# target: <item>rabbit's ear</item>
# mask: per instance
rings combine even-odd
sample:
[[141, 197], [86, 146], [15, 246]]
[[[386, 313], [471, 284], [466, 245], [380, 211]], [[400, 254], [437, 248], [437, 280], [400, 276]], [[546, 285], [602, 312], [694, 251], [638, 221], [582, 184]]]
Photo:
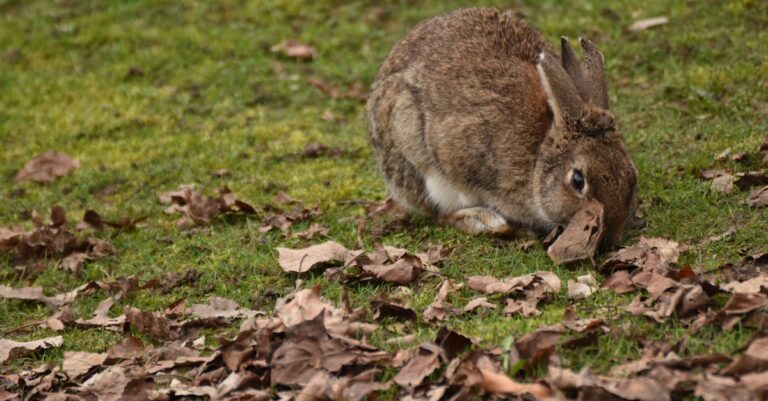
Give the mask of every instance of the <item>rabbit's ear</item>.
[[593, 43], [586, 39], [580, 38], [580, 44], [584, 52], [584, 60], [586, 69], [584, 70], [590, 89], [590, 103], [604, 109], [609, 109], [607, 84], [604, 72], [604, 57], [600, 51], [595, 47]]
[[591, 99], [591, 89], [586, 77], [583, 66], [574, 50], [571, 46], [568, 38], [564, 36], [561, 39], [561, 55], [563, 67], [575, 85], [583, 102], [589, 103]]
[[553, 112], [556, 125], [562, 128], [569, 126], [573, 126], [580, 119], [583, 105], [582, 100], [572, 80], [561, 65], [558, 59], [550, 54], [540, 53], [538, 62], [536, 68], [539, 74], [543, 88], [547, 96], [548, 103]]
[[561, 42], [563, 67], [575, 85], [584, 103], [590, 104], [605, 109], [609, 108], [608, 102], [607, 85], [604, 73], [604, 57], [590, 41], [580, 38], [580, 43], [584, 53], [584, 58], [585, 64], [581, 63], [575, 51], [571, 46], [567, 37], [562, 37]]

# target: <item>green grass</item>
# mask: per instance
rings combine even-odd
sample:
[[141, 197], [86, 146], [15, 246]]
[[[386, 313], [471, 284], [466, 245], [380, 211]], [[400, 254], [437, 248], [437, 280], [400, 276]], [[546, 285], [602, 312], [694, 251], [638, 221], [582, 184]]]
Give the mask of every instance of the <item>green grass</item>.
[[[358, 81], [368, 87], [389, 49], [414, 23], [444, 11], [476, 4], [516, 7], [555, 44], [560, 35], [594, 38], [606, 56], [611, 99], [629, 148], [641, 172], [638, 186], [648, 227], [630, 232], [628, 243], [639, 235], [667, 237], [691, 245], [680, 262], [709, 269], [741, 258], [739, 252], [765, 251], [768, 215], [744, 206], [745, 192], [727, 196], [710, 191], [691, 171], [716, 165], [743, 170], [759, 168], [759, 157], [749, 167], [712, 159], [725, 148], [754, 153], [768, 127], [768, 3], [759, 0], [690, 2], [589, 0], [575, 4], [550, 1], [397, 1], [378, 7], [377, 2], [287, 1], [56, 1], [0, 0], [0, 226], [21, 223], [19, 213], [30, 208], [46, 214], [52, 205], [62, 205], [75, 220], [89, 207], [108, 217], [150, 215], [143, 228], [111, 239], [119, 254], [87, 264], [78, 277], [59, 268], [54, 260], [34, 281], [15, 279], [8, 258], [0, 259], [0, 276], [6, 285], [70, 289], [87, 280], [137, 275], [142, 281], [191, 268], [203, 272], [200, 281], [163, 296], [145, 289], [118, 303], [156, 311], [180, 297], [201, 303], [214, 294], [270, 311], [270, 292], [288, 293], [296, 277], [283, 274], [276, 263], [276, 246], [296, 247], [319, 242], [280, 238], [276, 233], [260, 234], [258, 218], [243, 218], [217, 222], [192, 235], [185, 234], [157, 201], [157, 194], [194, 181], [210, 191], [225, 183], [240, 197], [261, 206], [271, 200], [277, 186], [324, 212], [316, 221], [331, 227], [330, 237], [350, 247], [356, 242], [356, 220], [363, 208], [343, 201], [384, 199], [386, 193], [369, 150], [361, 102], [348, 99], [332, 100], [306, 83], [314, 75], [340, 88]], [[739, 327], [728, 334], [711, 328], [691, 337], [675, 320], [659, 325], [618, 312], [631, 299], [603, 293], [573, 306], [579, 315], [617, 318], [613, 325], [626, 328], [601, 337], [596, 345], [562, 354], [566, 365], [606, 372], [613, 364], [640, 356], [640, 339], [687, 339], [687, 353], [714, 352], [732, 353], [745, 344], [751, 333]], [[527, 253], [489, 237], [472, 237], [419, 220], [412, 231], [392, 233], [384, 242], [415, 250], [427, 243], [444, 243], [456, 251], [443, 274], [460, 282], [468, 275], [487, 274], [500, 277], [552, 269], [564, 280], [594, 270], [586, 264], [573, 268], [553, 267], [540, 246]], [[533, 319], [504, 317], [501, 311], [449, 320], [446, 324], [493, 347], [545, 324], [558, 323], [568, 302], [564, 290]], [[51, 185], [15, 184], [12, 178], [28, 159], [46, 150], [59, 150], [81, 160], [83, 167]], [[67, 329], [63, 347], [13, 363], [15, 367], [60, 360], [66, 350], [104, 351], [121, 337], [103, 330]], [[0, 332], [49, 315], [44, 305], [0, 299]], [[270, 52], [271, 46], [285, 39], [297, 39], [317, 47], [317, 59], [298, 63]], [[340, 157], [301, 160], [291, 156], [313, 141], [348, 150]], [[414, 308], [420, 313], [431, 302], [440, 279], [428, 276], [414, 285]], [[380, 346], [399, 329], [432, 339], [437, 328], [421, 324], [383, 327], [372, 340]], [[364, 306], [377, 294], [393, 290], [393, 286], [365, 284], [350, 286], [354, 306]], [[635, 35], [623, 31], [634, 19], [666, 15], [670, 24]], [[305, 283], [324, 283], [324, 296], [337, 301], [341, 287], [315, 273]], [[86, 316], [104, 295], [81, 298], [73, 307], [76, 316]], [[737, 225], [739, 229], [730, 239], [701, 247], [699, 241]], [[449, 300], [460, 307], [475, 294], [465, 288]], [[52, 333], [35, 329], [11, 337], [18, 339], [40, 338]], [[340, 120], [328, 123], [320, 117], [329, 108]], [[232, 176], [217, 179], [212, 173], [225, 167]], [[275, 61], [284, 67], [283, 75], [272, 70]], [[117, 190], [113, 195], [98, 195], [105, 187]], [[11, 196], [21, 187], [26, 193], [20, 197]], [[168, 236], [173, 243], [158, 242]]]

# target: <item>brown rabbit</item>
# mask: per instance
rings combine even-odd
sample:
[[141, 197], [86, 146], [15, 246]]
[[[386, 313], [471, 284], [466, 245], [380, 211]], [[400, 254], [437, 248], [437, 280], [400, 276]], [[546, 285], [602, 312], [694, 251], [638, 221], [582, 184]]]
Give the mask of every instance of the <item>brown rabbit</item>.
[[634, 207], [637, 170], [627, 152], [618, 128], [610, 111], [602, 55], [590, 41], [580, 40], [585, 57], [582, 65], [566, 37], [562, 39], [562, 58], [535, 29], [511, 13], [485, 8], [457, 10], [423, 22], [406, 35], [393, 49], [380, 69], [367, 105], [367, 117], [371, 141], [382, 173], [392, 197], [407, 208], [428, 214], [440, 221], [448, 222], [469, 233], [505, 233], [519, 227], [543, 232], [567, 223], [589, 196], [605, 205], [603, 246], [613, 244], [621, 237]]

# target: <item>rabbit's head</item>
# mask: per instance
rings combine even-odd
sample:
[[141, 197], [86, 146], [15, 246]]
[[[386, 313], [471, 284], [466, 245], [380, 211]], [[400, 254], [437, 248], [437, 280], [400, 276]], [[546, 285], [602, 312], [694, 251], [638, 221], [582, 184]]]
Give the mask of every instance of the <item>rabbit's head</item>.
[[583, 65], [566, 38], [562, 38], [562, 57], [543, 52], [539, 57], [537, 68], [547, 99], [552, 124], [540, 152], [535, 174], [535, 195], [541, 213], [553, 223], [564, 224], [579, 210], [587, 198], [595, 199], [604, 205], [604, 234], [601, 242], [604, 247], [614, 245], [622, 236], [636, 205], [635, 190], [638, 172], [626, 149], [617, 125], [608, 107], [608, 96], [603, 67], [603, 56], [592, 43], [586, 40], [580, 41], [584, 54]]

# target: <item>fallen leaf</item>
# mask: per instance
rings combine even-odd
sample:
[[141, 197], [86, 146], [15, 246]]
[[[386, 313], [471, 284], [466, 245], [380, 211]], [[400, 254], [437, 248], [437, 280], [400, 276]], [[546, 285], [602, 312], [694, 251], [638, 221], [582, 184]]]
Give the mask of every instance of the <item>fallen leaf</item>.
[[551, 260], [556, 264], [565, 264], [581, 260], [592, 258], [600, 242], [603, 231], [603, 216], [604, 208], [601, 203], [593, 199], [589, 198], [578, 212], [576, 213], [560, 235], [548, 248], [547, 253]]
[[448, 294], [457, 290], [461, 286], [458, 286], [450, 280], [444, 280], [441, 285], [434, 300], [425, 311], [423, 315], [424, 319], [428, 322], [433, 322], [445, 320], [449, 316], [457, 314], [458, 310], [446, 302]]
[[302, 249], [297, 250], [279, 247], [277, 248], [280, 267], [286, 272], [302, 273], [308, 271], [316, 265], [323, 263], [336, 262], [344, 262], [349, 260], [354, 257], [353, 253], [337, 242], [329, 241], [322, 244], [310, 246]]
[[383, 281], [401, 285], [406, 285], [410, 284], [420, 276], [422, 263], [418, 258], [410, 255], [405, 255], [390, 264], [376, 264], [370, 265], [364, 264], [361, 266], [363, 271]]
[[315, 58], [316, 52], [314, 48], [308, 45], [299, 42], [295, 40], [285, 40], [271, 47], [271, 51], [275, 53], [280, 53], [290, 58], [306, 60], [311, 60]]
[[761, 337], [751, 341], [745, 352], [741, 355], [730, 365], [722, 371], [723, 374], [731, 376], [740, 376], [749, 373], [755, 373], [764, 371], [768, 371], [768, 337]]
[[586, 275], [579, 276], [574, 280], [568, 280], [567, 284], [568, 290], [568, 298], [572, 300], [582, 300], [587, 298], [597, 290], [597, 284], [594, 278], [590, 273]]
[[746, 201], [746, 204], [752, 207], [759, 208], [768, 206], [768, 186], [765, 186], [755, 191], [750, 195]]
[[108, 353], [100, 353], [82, 352], [68, 351], [64, 353], [64, 359], [62, 364], [62, 368], [69, 378], [73, 380], [88, 373], [92, 369], [95, 367], [100, 366], [108, 359]]
[[271, 380], [273, 384], [292, 385], [306, 385], [318, 372], [337, 373], [344, 367], [357, 368], [369, 367], [376, 363], [384, 361], [389, 359], [389, 354], [368, 346], [363, 346], [342, 337], [331, 337], [327, 331], [321, 314], [314, 319], [307, 320], [287, 328], [286, 333], [286, 339], [275, 351], [271, 360]]
[[44, 350], [55, 347], [60, 347], [63, 343], [63, 336], [54, 336], [38, 340], [23, 342], [18, 342], [11, 340], [0, 338], [0, 364], [4, 363], [10, 359], [15, 358], [30, 353]]
[[638, 20], [632, 23], [627, 29], [630, 32], [636, 33], [645, 30], [665, 25], [669, 22], [668, 17], [657, 17], [645, 19]]
[[417, 315], [415, 311], [406, 305], [403, 304], [394, 299], [391, 299], [383, 295], [371, 301], [371, 306], [373, 309], [373, 320], [378, 321], [384, 318], [391, 318], [408, 321], [414, 321], [417, 319]]
[[539, 384], [533, 384], [519, 383], [513, 380], [506, 375], [489, 370], [480, 368], [483, 380], [481, 385], [483, 389], [491, 393], [498, 394], [522, 395], [529, 394], [536, 400], [547, 400], [551, 396], [551, 392], [546, 386]]
[[177, 221], [177, 225], [184, 226], [206, 224], [210, 223], [216, 217], [223, 214], [255, 214], [259, 211], [248, 203], [239, 199], [225, 186], [220, 187], [216, 192], [215, 196], [205, 196], [195, 189], [194, 185], [181, 185], [175, 190], [160, 195], [159, 200], [161, 204], [171, 205], [165, 210], [165, 214], [181, 214], [182, 218]]
[[233, 319], [253, 316], [257, 314], [257, 312], [252, 310], [241, 308], [239, 306], [236, 302], [225, 298], [217, 297], [209, 297], [209, 304], [194, 304], [189, 307], [189, 311], [192, 315], [203, 319], [216, 318], [220, 318]]
[[759, 171], [752, 171], [744, 173], [737, 173], [735, 182], [734, 180], [734, 185], [743, 191], [748, 189], [754, 186], [763, 186], [768, 185], [768, 177], [763, 172]]
[[430, 343], [425, 343], [420, 346], [417, 352], [397, 374], [393, 379], [397, 384], [403, 387], [415, 387], [422, 383], [424, 379], [437, 369], [440, 364], [439, 357], [440, 353], [440, 349], [437, 345]]
[[728, 173], [728, 171], [724, 169], [720, 169], [714, 168], [716, 169], [708, 169], [702, 170], [700, 171], [698, 176], [703, 180], [711, 180], [718, 177], [729, 174]]
[[473, 311], [479, 308], [488, 309], [496, 309], [497, 305], [488, 301], [487, 297], [478, 297], [471, 300], [466, 304], [462, 310], [465, 314], [466, 313]]
[[730, 174], [724, 174], [715, 178], [711, 182], [711, 186], [712, 190], [723, 193], [728, 194], [732, 194], [734, 190], [735, 184], [737, 178]]
[[323, 236], [327, 236], [330, 231], [328, 228], [316, 223], [312, 223], [306, 230], [294, 233], [290, 236], [293, 238], [299, 238], [307, 240], [311, 239], [318, 235]]
[[114, 303], [113, 298], [105, 298], [97, 307], [94, 312], [94, 316], [90, 319], [87, 320], [79, 319], [75, 321], [76, 324], [82, 326], [101, 327], [114, 330], [120, 330], [126, 321], [126, 315], [121, 315], [114, 318], [108, 316], [108, 313]]
[[565, 328], [561, 325], [542, 327], [533, 332], [527, 334], [516, 341], [515, 346], [520, 357], [526, 361], [526, 366], [533, 366], [550, 355], [554, 350], [560, 339], [565, 332]]
[[602, 288], [607, 288], [612, 289], [618, 294], [622, 294], [634, 291], [636, 288], [630, 277], [629, 271], [624, 270], [620, 270], [615, 272], [606, 279], [602, 284]]
[[80, 167], [80, 162], [62, 153], [53, 151], [49, 151], [35, 157], [31, 160], [15, 175], [15, 182], [29, 181], [42, 182], [53, 182], [58, 178], [66, 175], [72, 170]]

